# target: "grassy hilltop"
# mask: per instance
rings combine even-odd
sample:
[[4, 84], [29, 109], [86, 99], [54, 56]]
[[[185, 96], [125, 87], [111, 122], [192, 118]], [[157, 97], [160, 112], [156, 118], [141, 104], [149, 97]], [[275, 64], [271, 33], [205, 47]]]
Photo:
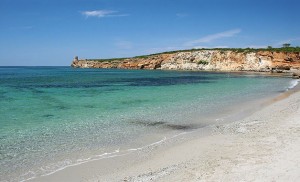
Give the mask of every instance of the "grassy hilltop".
[[170, 51], [152, 54], [146, 55], [137, 56], [133, 57], [116, 58], [102, 59], [86, 59], [86, 61], [98, 61], [102, 62], [117, 61], [121, 61], [125, 59], [134, 58], [149, 58], [147, 57], [163, 54], [171, 54], [181, 52], [189, 52], [205, 50], [212, 50], [227, 51], [231, 51], [239, 53], [243, 53], [254, 52], [262, 51], [279, 52], [300, 52], [300, 47], [289, 47], [273, 48], [269, 46], [268, 48], [210, 48], [192, 49], [180, 50]]

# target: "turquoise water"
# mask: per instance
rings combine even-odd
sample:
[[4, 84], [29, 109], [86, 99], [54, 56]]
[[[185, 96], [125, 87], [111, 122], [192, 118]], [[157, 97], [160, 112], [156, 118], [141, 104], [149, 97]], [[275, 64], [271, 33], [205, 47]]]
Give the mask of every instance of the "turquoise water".
[[168, 136], [182, 132], [204, 127], [215, 122], [221, 115], [230, 111], [230, 107], [239, 103], [245, 102], [284, 92], [292, 83], [291, 78], [265, 76], [252, 74], [196, 72], [129, 70], [79, 69], [74, 69], [67, 67], [0, 67], [0, 180], [17, 181], [48, 174], [67, 166], [77, 164], [81, 162], [104, 157], [110, 153], [114, 153], [147, 145], [160, 140], [162, 136]]

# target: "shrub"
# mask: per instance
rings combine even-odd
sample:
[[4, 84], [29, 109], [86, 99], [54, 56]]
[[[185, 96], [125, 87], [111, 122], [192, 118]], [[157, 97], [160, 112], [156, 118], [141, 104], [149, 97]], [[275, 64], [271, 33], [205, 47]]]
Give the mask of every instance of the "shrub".
[[[205, 50], [218, 50], [222, 53], [225, 53], [225, 51], [233, 51], [239, 53], [243, 53], [254, 52], [263, 51], [282, 52], [300, 52], [300, 48], [299, 46], [295, 47], [289, 46], [291, 45], [287, 43], [283, 45], [285, 47], [278, 48], [274, 48], [270, 46], [269, 46], [266, 48], [209, 48], [194, 49], [184, 50], [180, 50], [165, 52], [152, 54], [148, 55], [144, 55], [133, 57], [134, 58], [149, 58], [149, 57], [158, 55], [163, 54], [169, 54], [181, 52], [189, 52]], [[110, 59], [85, 59], [88, 61], [98, 61], [102, 62], [121, 61], [129, 58], [112, 58]], [[201, 60], [197, 63], [200, 64], [204, 64], [204, 65], [208, 64], [208, 62], [204, 60]]]
[[205, 65], [209, 64], [209, 62], [205, 60], [201, 60], [196, 63], [199, 64]]

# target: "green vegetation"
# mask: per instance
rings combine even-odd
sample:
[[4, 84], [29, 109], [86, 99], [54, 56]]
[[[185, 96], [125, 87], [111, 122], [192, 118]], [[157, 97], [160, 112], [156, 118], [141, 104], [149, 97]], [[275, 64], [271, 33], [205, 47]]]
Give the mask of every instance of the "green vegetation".
[[132, 57], [118, 58], [101, 59], [86, 59], [86, 61], [93, 61], [106, 62], [121, 61], [123, 61], [127, 59], [137, 58], [138, 59], [144, 59], [148, 58], [152, 56], [163, 54], [164, 53], [158, 53], [154, 54], [144, 55]]
[[210, 48], [195, 49], [181, 50], [171, 51], [153, 54], [148, 55], [144, 55], [128, 58], [119, 58], [101, 59], [86, 59], [86, 61], [95, 61], [106, 62], [119, 61], [123, 61], [126, 59], [130, 59], [134, 58], [145, 59], [150, 57], [159, 55], [164, 54], [170, 54], [182, 52], [191, 52], [205, 50], [218, 50], [222, 52], [223, 53], [226, 51], [231, 51], [239, 53], [245, 53], [262, 51], [279, 52], [300, 52], [300, 47], [290, 47], [290, 44], [283, 44], [283, 47], [279, 48], [274, 48], [270, 46], [269, 46], [266, 48], [214, 48], [208, 49]]
[[199, 64], [205, 65], [209, 64], [209, 62], [205, 60], [201, 60], [196, 63]]
[[92, 61], [107, 62], [118, 61], [122, 61], [126, 59], [129, 59], [127, 58], [113, 58], [109, 59], [84, 59], [87, 61]]

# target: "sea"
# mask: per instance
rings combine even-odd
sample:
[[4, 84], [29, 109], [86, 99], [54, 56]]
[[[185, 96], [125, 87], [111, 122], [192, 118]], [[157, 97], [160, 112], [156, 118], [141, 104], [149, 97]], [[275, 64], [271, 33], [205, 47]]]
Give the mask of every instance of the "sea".
[[52, 174], [68, 167], [92, 161], [137, 151], [146, 146], [155, 145], [172, 137], [222, 122], [230, 122], [233, 114], [243, 111], [256, 100], [275, 97], [294, 87], [298, 83], [289, 77], [252, 73], [234, 73], [182, 71], [144, 70], [96, 69], [77, 69], [69, 67], [0, 67], [0, 181], [25, 181], [30, 179]]

